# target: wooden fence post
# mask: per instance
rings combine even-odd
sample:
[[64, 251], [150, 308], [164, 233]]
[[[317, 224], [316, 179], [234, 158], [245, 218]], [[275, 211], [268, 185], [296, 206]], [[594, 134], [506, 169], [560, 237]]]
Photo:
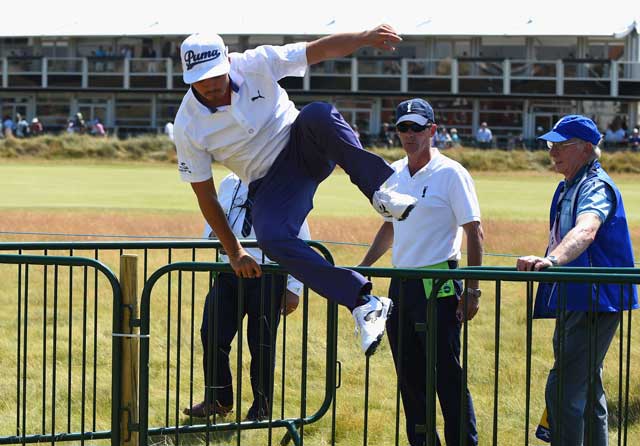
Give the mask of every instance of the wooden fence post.
[[[137, 256], [124, 254], [121, 258], [120, 265], [120, 281], [122, 292], [122, 302], [124, 310], [122, 314], [122, 342], [121, 383], [121, 423], [120, 442], [121, 446], [138, 446], [139, 439], [137, 430], [132, 429], [138, 422], [138, 384], [139, 362], [139, 340], [137, 336], [139, 329], [131, 326], [131, 320], [137, 316], [138, 309], [137, 292]], [[129, 337], [125, 335], [133, 335]]]

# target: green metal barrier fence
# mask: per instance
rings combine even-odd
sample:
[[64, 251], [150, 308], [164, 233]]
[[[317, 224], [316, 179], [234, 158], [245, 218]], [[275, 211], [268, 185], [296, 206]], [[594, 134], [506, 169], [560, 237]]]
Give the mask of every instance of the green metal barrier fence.
[[[491, 445], [503, 444], [498, 441], [500, 415], [498, 408], [500, 395], [499, 378], [500, 354], [500, 331], [502, 287], [505, 282], [524, 282], [526, 286], [526, 353], [524, 366], [526, 370], [525, 387], [525, 418], [522, 444], [531, 445], [531, 395], [534, 282], [556, 282], [561, 284], [581, 282], [593, 284], [596, 290], [596, 305], [598, 300], [600, 286], [605, 283], [620, 285], [621, 305], [623, 287], [630, 287], [640, 283], [640, 268], [568, 268], [558, 267], [538, 272], [520, 272], [508, 267], [470, 267], [451, 270], [427, 270], [368, 268], [353, 268], [361, 273], [373, 278], [394, 278], [405, 280], [430, 278], [434, 280], [434, 286], [427, 304], [426, 327], [415, 327], [416, 331], [426, 330], [427, 336], [426, 355], [428, 364], [425, 377], [427, 398], [425, 423], [417, 428], [426, 434], [427, 444], [437, 444], [436, 413], [436, 388], [437, 370], [435, 357], [437, 324], [436, 311], [436, 296], [440, 287], [449, 279], [459, 280], [474, 279], [495, 283], [495, 331], [493, 415]], [[628, 430], [632, 418], [630, 414], [630, 397], [632, 312], [626, 311], [619, 313], [618, 377], [616, 426], [618, 433], [616, 445], [638, 444], [640, 437], [629, 441]], [[462, 342], [463, 392], [467, 387], [468, 371], [470, 367], [468, 363], [469, 323], [464, 320]], [[595, 323], [589, 326], [589, 365], [595, 365], [594, 341], [598, 334], [597, 319]], [[463, 403], [459, 417], [460, 445], [467, 445], [465, 439], [467, 427]], [[396, 395], [396, 427], [395, 445], [403, 443], [399, 439], [400, 398], [398, 381]], [[586, 426], [585, 444], [596, 444], [592, 419]], [[561, 302], [557, 314], [562, 322], [567, 310], [566, 296]], [[586, 413], [593, 409], [594, 399], [593, 388], [590, 384]], [[564, 383], [561, 372], [557, 393], [562, 396]], [[404, 295], [401, 287], [398, 311], [401, 315]], [[560, 322], [557, 329], [562, 340], [565, 326]], [[560, 433], [565, 428], [561, 417], [557, 422]], [[367, 444], [366, 407], [365, 408], [365, 433], [364, 444]], [[590, 383], [595, 379], [589, 366], [588, 379]], [[559, 357], [566, 353], [561, 341]], [[399, 338], [398, 350], [402, 350], [402, 338]], [[367, 372], [366, 383], [370, 379]], [[370, 392], [365, 386], [365, 394]], [[596, 313], [593, 307], [590, 314]], [[464, 395], [459, 396], [464, 402]]]
[[[100, 262], [90, 258], [22, 255], [0, 255], [0, 266], [15, 265], [17, 270], [17, 305], [16, 332], [15, 407], [15, 435], [0, 436], [0, 444], [69, 441], [78, 441], [83, 445], [86, 440], [111, 439], [114, 444], [119, 444], [119, 429], [101, 431], [96, 429], [96, 387], [98, 340], [98, 324], [93, 324], [93, 334], [88, 331], [87, 311], [89, 295], [88, 280], [88, 269], [94, 269], [97, 278], [98, 272], [108, 281], [114, 310], [110, 332], [119, 333], [121, 327], [119, 313], [121, 294], [119, 282], [110, 269]], [[60, 271], [64, 267], [68, 267], [69, 283], [73, 284], [73, 267], [82, 268], [82, 330], [80, 396], [72, 389], [74, 376], [78, 379], [78, 372], [74, 374], [72, 342], [73, 331], [71, 321], [74, 315], [73, 298], [73, 286], [68, 287], [69, 316], [65, 390], [55, 387], [62, 373], [58, 373], [57, 362], [63, 359], [56, 356], [63, 351], [58, 349], [59, 325], [62, 315], [58, 304], [62, 299], [58, 285], [62, 280]], [[120, 387], [119, 373], [108, 375], [111, 386], [111, 426], [119, 426]], [[110, 345], [101, 345], [101, 349], [110, 349], [110, 353], [100, 352], [109, 355], [113, 369], [119, 370], [120, 344], [115, 337], [110, 337]], [[30, 336], [42, 337], [42, 357], [37, 361], [29, 361]], [[93, 379], [88, 384], [87, 373], [88, 339], [93, 338]], [[66, 428], [58, 428], [61, 423], [56, 401], [66, 393]], [[49, 272], [53, 275], [52, 319], [48, 318], [47, 291], [49, 287]], [[73, 432], [72, 407], [75, 403], [80, 405], [79, 432]], [[43, 287], [34, 290], [34, 268], [42, 265]], [[30, 414], [41, 404], [41, 420], [29, 422]], [[42, 326], [38, 328], [32, 321], [31, 310]], [[5, 393], [2, 401], [10, 406], [12, 398]], [[3, 367], [1, 371], [6, 380], [12, 372]], [[86, 399], [89, 385], [93, 391], [88, 405]], [[88, 410], [91, 410], [90, 423], [85, 422]], [[94, 309], [98, 306], [97, 293], [94, 297]], [[42, 328], [42, 335], [30, 333]], [[51, 349], [51, 361], [49, 364], [47, 353]], [[52, 339], [47, 339], [48, 331], [52, 331]], [[34, 401], [36, 396], [40, 396], [39, 401]], [[79, 396], [79, 401], [71, 401]], [[12, 311], [7, 307], [6, 314]], [[48, 404], [51, 412], [47, 414]]]
[[[161, 317], [164, 321], [164, 325], [160, 331], [167, 336], [154, 338], [166, 340], [163, 345], [159, 345], [161, 353], [165, 356], [165, 362], [162, 366], [164, 382], [163, 401], [155, 399], [153, 407], [157, 408], [161, 403], [164, 407], [164, 420], [154, 419], [155, 426], [171, 426], [175, 423], [170, 422], [175, 414], [176, 424], [180, 423], [179, 412], [179, 404], [184, 404], [180, 399], [180, 368], [188, 362], [189, 376], [189, 406], [194, 402], [194, 382], [198, 374], [193, 365], [197, 363], [194, 359], [194, 320], [198, 318], [200, 310], [197, 304], [197, 298], [202, 297], [211, 286], [211, 279], [197, 288], [195, 277], [195, 271], [191, 271], [190, 280], [184, 280], [184, 285], [189, 281], [190, 307], [190, 320], [182, 324], [182, 305], [189, 305], [189, 298], [182, 299], [182, 275], [177, 282], [168, 274], [166, 287], [162, 287], [162, 305], [156, 304], [154, 315], [163, 312]], [[14, 251], [21, 254], [26, 251], [40, 251], [52, 262], [63, 257], [54, 257], [49, 254], [66, 254], [72, 257], [64, 257], [65, 261], [81, 254], [93, 254], [96, 260], [116, 266], [120, 255], [124, 253], [139, 253], [142, 257], [140, 273], [146, 280], [148, 271], [156, 267], [178, 261], [206, 258], [210, 260], [217, 259], [221, 246], [219, 242], [210, 240], [201, 241], [105, 242], [46, 242], [4, 243], [0, 244], [0, 251]], [[72, 432], [71, 428], [76, 423], [71, 420], [72, 413], [69, 408], [67, 429], [71, 434], [56, 434], [51, 437], [51, 442], [80, 439], [96, 439], [110, 437], [110, 431], [103, 430], [99, 436], [81, 435], [84, 430], [84, 411], [81, 417], [80, 432]], [[89, 423], [96, 426], [96, 413], [100, 419], [100, 407], [96, 407], [97, 396], [95, 390], [91, 396], [91, 412], [93, 416]], [[180, 336], [181, 325], [190, 325], [190, 342], [188, 347], [181, 346]], [[82, 368], [83, 380], [86, 363], [84, 352], [79, 362], [74, 350], [68, 348], [69, 358], [73, 357], [73, 363]], [[319, 251], [323, 256], [333, 263], [331, 253], [321, 244], [312, 241], [308, 243]], [[104, 377], [105, 370], [97, 372], [95, 351], [93, 357], [86, 360], [90, 363], [93, 358], [93, 384], [92, 389], [96, 389], [96, 375]], [[44, 427], [41, 432], [28, 437], [28, 441], [48, 441]], [[183, 351], [191, 351], [190, 358], [180, 363], [181, 347]], [[286, 345], [286, 330], [287, 318], [283, 317], [283, 345]], [[257, 247], [256, 241], [247, 241], [242, 244], [247, 247]], [[3, 440], [6, 444], [15, 442], [15, 436], [8, 436]], [[96, 279], [93, 292], [98, 296], [99, 286]], [[39, 291], [47, 293], [46, 279]], [[112, 432], [117, 432], [118, 423], [111, 426]], [[71, 286], [68, 291], [69, 296], [73, 296], [74, 290]], [[88, 335], [78, 334], [80, 339], [88, 339]], [[148, 389], [141, 389], [142, 395], [147, 396]], [[113, 406], [114, 414], [122, 410]], [[142, 343], [149, 342], [141, 334]], [[43, 404], [42, 414], [43, 420], [46, 414]], [[43, 387], [47, 384], [44, 377], [41, 381]], [[53, 290], [58, 293], [57, 280]], [[306, 290], [304, 300], [308, 301], [308, 292]], [[69, 316], [69, 325], [73, 324], [73, 318]], [[134, 325], [140, 323], [140, 319], [132, 321]], [[287, 360], [283, 349], [282, 361]], [[94, 340], [95, 350], [98, 351], [97, 344]], [[154, 432], [164, 431], [161, 427]], [[297, 437], [297, 433], [293, 431], [292, 436]], [[53, 356], [57, 353], [54, 345]], [[174, 342], [177, 333], [178, 343]], [[94, 316], [97, 318], [97, 306]], [[134, 422], [133, 429], [138, 429]], [[24, 259], [28, 256], [17, 256]], [[194, 423], [191, 418], [188, 423]], [[332, 353], [329, 348], [327, 354]], [[332, 389], [334, 385], [326, 387]], [[189, 314], [186, 310], [184, 314]], [[157, 386], [157, 381], [153, 383]]]
[[[172, 272], [209, 272], [215, 277], [213, 283], [217, 281], [219, 273], [232, 271], [228, 264], [212, 263], [191, 263], [183, 262], [165, 266], [152, 274], [146, 283], [141, 299], [141, 353], [140, 384], [141, 388], [140, 413], [141, 444], [149, 444], [148, 436], [159, 435], [175, 435], [177, 444], [180, 440], [180, 434], [200, 432], [235, 431], [237, 444], [241, 444], [240, 431], [248, 429], [268, 429], [269, 445], [272, 440], [272, 428], [287, 428], [288, 434], [284, 441], [292, 439], [296, 445], [302, 444], [301, 439], [304, 435], [304, 426], [318, 421], [330, 408], [336, 386], [336, 336], [337, 304], [327, 301], [326, 336], [326, 356], [325, 381], [321, 406], [312, 414], [308, 416], [306, 407], [307, 395], [307, 342], [309, 315], [308, 290], [305, 286], [302, 305], [303, 319], [302, 357], [300, 399], [299, 417], [285, 417], [285, 395], [281, 399], [281, 417], [274, 416], [273, 398], [269, 398], [271, 406], [268, 419], [263, 421], [241, 421], [242, 408], [242, 374], [237, 372], [236, 383], [235, 422], [224, 421], [218, 423], [213, 413], [213, 424], [207, 419], [205, 424], [193, 424], [193, 419], [189, 418], [189, 423], [181, 426], [176, 412], [176, 424], [172, 426], [149, 428], [148, 413], [149, 406], [148, 393], [142, 390], [149, 387], [149, 343], [148, 336], [154, 336], [150, 331], [151, 305], [151, 294], [159, 279]], [[237, 371], [242, 369], [242, 352], [243, 330], [239, 329], [237, 341]], [[274, 274], [287, 274], [277, 265], [263, 265], [263, 275]], [[243, 315], [242, 299], [238, 299], [238, 324], [240, 327]], [[286, 347], [282, 348], [283, 367], [282, 382], [286, 381], [285, 361]], [[239, 282], [238, 296], [244, 296], [243, 282], [242, 278]], [[217, 340], [214, 340], [212, 350], [218, 350]], [[176, 399], [179, 399], [180, 391], [179, 386], [176, 390]], [[209, 435], [205, 435], [205, 443], [209, 443]], [[286, 338], [282, 345], [286, 346]], [[180, 368], [179, 362], [175, 367]], [[274, 317], [271, 313], [270, 320]]]
[[[86, 352], [98, 343], [85, 341], [101, 338], [98, 328], [90, 335], [83, 321], [83, 349], [68, 349], [67, 368], [82, 379], [80, 399], [71, 403], [81, 405], [80, 416], [67, 407], [67, 430], [47, 429], [58, 424], [55, 406], [39, 395], [40, 412], [32, 430], [29, 412], [33, 398], [24, 384], [39, 382], [48, 395], [61, 395], [50, 376], [57, 374], [46, 368], [30, 376], [31, 361], [27, 367], [27, 336], [34, 331], [26, 322], [40, 303], [26, 297], [33, 296], [33, 264], [55, 269], [55, 279], [61, 268], [83, 268], [83, 276], [69, 278], [68, 283], [79, 283], [84, 304], [92, 284], [86, 268], [93, 268], [108, 279], [114, 302], [113, 334], [121, 332], [114, 315], [119, 310], [120, 286], [103, 262], [113, 261], [109, 251], [142, 252], [144, 285], [139, 316], [141, 357], [139, 426], [140, 445], [169, 441], [174, 443], [247, 444], [241, 433], [257, 430], [267, 433], [263, 445], [277, 441], [274, 431], [284, 435], [282, 443], [292, 440], [295, 445], [323, 443], [345, 445], [338, 401], [342, 370], [363, 359], [350, 357], [344, 367], [339, 360], [338, 351], [348, 351], [339, 339], [340, 314], [346, 314], [329, 301], [321, 314], [305, 289], [300, 308], [301, 340], [299, 359], [293, 361], [287, 354], [287, 318], [282, 318], [282, 356], [278, 356], [278, 395], [271, 395], [268, 420], [242, 421], [242, 373], [236, 373], [235, 413], [232, 420], [215, 416], [201, 420], [180, 415], [180, 406], [191, 405], [202, 384], [196, 369], [194, 333], [199, 303], [205, 291], [215, 286], [219, 275], [231, 272], [229, 265], [201, 261], [197, 257], [211, 259], [220, 245], [213, 241], [181, 242], [111, 242], [11, 243], [0, 244], [0, 251], [43, 251], [47, 254], [68, 251], [69, 257], [51, 256], [0, 255], [0, 264], [18, 265], [18, 313], [16, 358], [20, 365], [15, 366], [16, 418], [15, 433], [0, 437], [0, 444], [91, 440], [111, 438], [112, 444], [119, 444], [119, 385], [109, 370], [113, 403], [109, 408], [110, 429], [96, 429], [101, 407], [91, 395], [89, 422], [85, 426], [85, 376], [89, 368], [93, 373], [91, 389], [95, 390], [101, 364], [95, 353], [87, 359]], [[515, 392], [523, 392], [521, 418], [517, 444], [542, 444], [533, 438], [540, 408], [533, 405], [533, 375], [541, 360], [533, 340], [537, 332], [532, 320], [535, 283], [540, 282], [591, 282], [598, 291], [601, 284], [614, 283], [622, 289], [640, 283], [640, 269], [555, 268], [542, 272], [519, 272], [503, 266], [449, 270], [423, 270], [376, 268], [354, 268], [378, 282], [391, 277], [401, 281], [434, 278], [433, 297], [445, 280], [479, 279], [483, 284], [482, 312], [494, 315], [493, 344], [481, 350], [493, 358], [493, 370], [478, 370], [470, 360], [469, 348], [485, 340], [474, 337], [474, 323], [463, 322], [461, 353], [463, 389], [468, 386], [469, 375], [490, 382], [492, 406], [476, 407], [486, 421], [478, 426], [484, 444], [514, 444], [504, 432], [513, 429], [501, 403]], [[405, 445], [398, 379], [394, 377], [394, 368], [384, 350], [365, 362], [364, 372], [356, 381], [362, 384], [362, 392], [351, 386], [340, 402], [362, 397], [362, 432], [355, 443]], [[610, 429], [617, 434], [611, 444], [622, 446], [640, 444], [631, 428], [635, 419], [633, 404], [640, 399], [633, 380], [632, 311], [619, 312], [618, 344], [608, 350], [617, 354], [616, 387], [609, 389], [612, 414]], [[435, 444], [439, 422], [436, 401], [436, 299], [428, 299], [425, 324], [414, 326], [416, 332], [426, 332], [426, 418], [416, 427], [425, 434], [429, 444]], [[521, 318], [517, 319], [523, 339], [523, 353], [520, 361], [508, 367], [522, 369], [524, 379], [518, 386], [500, 379], [505, 366], [501, 351], [506, 325], [515, 321], [503, 312], [508, 299], [522, 299]], [[381, 391], [371, 389], [379, 363], [385, 363], [385, 383], [395, 382], [395, 406], [385, 416], [386, 429], [394, 431], [382, 440], [370, 432], [380, 432], [379, 410]], [[305, 434], [305, 427], [323, 420], [331, 424], [328, 436], [320, 440]], [[243, 329], [237, 331], [235, 370], [243, 370]], [[58, 280], [51, 286], [43, 269], [41, 295], [58, 293]], [[595, 361], [593, 341], [598, 337], [598, 324], [589, 327], [590, 362]], [[119, 344], [111, 335], [112, 365], [119, 361]], [[458, 426], [463, 439], [467, 428], [463, 403]], [[402, 285], [395, 311], [399, 311], [401, 325], [405, 289]], [[276, 265], [266, 265], [263, 272], [278, 276], [286, 273]], [[40, 339], [40, 350], [55, 352], [55, 342]], [[38, 320], [43, 327], [56, 323], [47, 318], [47, 304], [43, 304], [44, 318]], [[92, 251], [100, 260], [72, 257], [84, 251]], [[590, 422], [584, 430], [587, 442], [596, 434]], [[323, 349], [309, 343], [309, 336], [322, 339]], [[239, 304], [236, 315], [239, 325], [244, 308]], [[593, 392], [588, 397], [589, 411], [594, 406]], [[316, 247], [330, 259], [330, 253], [321, 245]], [[98, 280], [94, 280], [94, 294], [98, 296]], [[558, 391], [561, 395], [564, 383], [561, 376]], [[589, 382], [597, 378], [587, 370]], [[70, 361], [83, 371], [76, 373]], [[239, 295], [245, 292], [241, 281]], [[400, 336], [397, 348], [403, 350]], [[274, 291], [263, 288], [263, 295]], [[59, 348], [58, 359], [65, 353]]]

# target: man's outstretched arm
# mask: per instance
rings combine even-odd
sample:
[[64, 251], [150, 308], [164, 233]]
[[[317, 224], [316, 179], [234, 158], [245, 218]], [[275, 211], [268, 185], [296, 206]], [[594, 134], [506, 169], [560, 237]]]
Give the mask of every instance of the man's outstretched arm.
[[340, 58], [344, 57], [351, 54], [360, 48], [368, 46], [374, 47], [379, 49], [391, 51], [395, 50], [395, 44], [403, 40], [390, 25], [383, 24], [373, 29], [357, 33], [342, 33], [326, 36], [308, 43], [306, 51], [308, 65], [312, 65], [326, 60]]
[[257, 262], [242, 247], [230, 228], [223, 210], [218, 201], [214, 183], [212, 178], [201, 182], [191, 183], [192, 188], [197, 198], [199, 206], [203, 215], [217, 236], [226, 252], [229, 257], [229, 261], [237, 276], [245, 278], [253, 278], [261, 276], [261, 269]]

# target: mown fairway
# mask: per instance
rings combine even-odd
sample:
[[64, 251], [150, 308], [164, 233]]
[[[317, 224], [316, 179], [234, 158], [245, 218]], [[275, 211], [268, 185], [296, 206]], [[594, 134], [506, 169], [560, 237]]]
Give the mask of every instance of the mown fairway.
[[[163, 164], [109, 164], [46, 162], [6, 162], [0, 163], [0, 240], [14, 241], [44, 239], [61, 240], [58, 236], [45, 237], [13, 235], [8, 232], [33, 232], [89, 234], [162, 235], [180, 237], [200, 236], [202, 222], [189, 186], [180, 182], [175, 166]], [[552, 361], [551, 340], [553, 325], [550, 321], [535, 321], [533, 329], [531, 420], [525, 427], [525, 290], [522, 284], [504, 284], [501, 309], [499, 427], [499, 445], [524, 445], [525, 430], [532, 434], [544, 403], [544, 382]], [[490, 174], [474, 174], [483, 214], [488, 254], [512, 254], [543, 253], [546, 240], [546, 218], [549, 200], [559, 177], [554, 173]], [[313, 237], [320, 240], [368, 244], [381, 221], [342, 172], [336, 172], [321, 186], [310, 219]], [[469, 326], [469, 382], [477, 413], [481, 444], [490, 444], [492, 438], [495, 331], [495, 301], [492, 283], [485, 283], [481, 311]], [[337, 392], [337, 444], [344, 445], [362, 444], [365, 362], [352, 332], [352, 319], [346, 310], [340, 309], [339, 358], [342, 364], [342, 386]], [[0, 436], [16, 434], [16, 268], [1, 267], [0, 304], [4, 310], [0, 320], [0, 371], [5, 378], [0, 381], [0, 395], [6, 395], [0, 405]], [[387, 340], [371, 362], [368, 431], [368, 445], [389, 445], [395, 442], [396, 381]], [[153, 299], [150, 426], [161, 426], [165, 421], [165, 335], [169, 326], [175, 336], [178, 321], [176, 295], [168, 306], [165, 281]], [[191, 332], [195, 333], [194, 399], [198, 399], [202, 383], [200, 375], [199, 319], [207, 280], [200, 276], [194, 301], [195, 323], [190, 322], [191, 302], [183, 301], [180, 380], [181, 395], [177, 404], [172, 386], [169, 408], [169, 424], [175, 424], [175, 411], [189, 403]], [[29, 349], [29, 363], [35, 366], [29, 373], [30, 400], [28, 414], [31, 433], [39, 432], [41, 393], [40, 389], [43, 336], [41, 313], [53, 314], [50, 297], [46, 309], [38, 288], [42, 270], [34, 268], [29, 311], [35, 321], [29, 332], [35, 347]], [[320, 406], [323, 386], [326, 302], [312, 294], [309, 301], [310, 323], [307, 415]], [[287, 320], [287, 341], [286, 416], [299, 416], [302, 307]], [[98, 428], [108, 429], [108, 351], [110, 344], [110, 305], [100, 306], [98, 342], [104, 355], [99, 357], [96, 393], [102, 394], [98, 399]], [[640, 444], [640, 374], [640, 348], [635, 340], [640, 333], [635, 327], [632, 342], [630, 421], [628, 445]], [[640, 240], [640, 188], [634, 175], [613, 176], [622, 189], [637, 251]], [[605, 381], [611, 412], [617, 412], [618, 388], [618, 338], [614, 340], [605, 365]], [[66, 429], [66, 357], [64, 348], [59, 357], [57, 397], [64, 410], [57, 416], [57, 431]], [[340, 265], [354, 265], [363, 257], [365, 247], [326, 243]], [[329, 417], [305, 429], [305, 445], [325, 445], [331, 440]], [[73, 419], [78, 420], [81, 386], [79, 382], [81, 339], [73, 340]], [[171, 340], [170, 380], [177, 380], [177, 340]], [[250, 402], [247, 357], [244, 361], [243, 412]], [[513, 266], [514, 257], [487, 255], [486, 264]], [[249, 431], [244, 444], [267, 444], [266, 435]], [[82, 300], [75, 301], [74, 331], [82, 325]], [[166, 263], [166, 253], [151, 253], [152, 270]], [[276, 377], [275, 403], [279, 406], [282, 390], [280, 370]], [[617, 444], [618, 436], [615, 419], [610, 419], [611, 444]], [[49, 349], [46, 393], [51, 394], [51, 353]], [[101, 257], [117, 274], [117, 255]], [[234, 436], [218, 436], [215, 444], [235, 444]], [[386, 294], [386, 281], [378, 280], [375, 284], [377, 293]], [[406, 444], [403, 415], [400, 419], [400, 445]], [[190, 252], [176, 253], [173, 260], [190, 260]], [[61, 319], [59, 331], [64, 346], [67, 326]], [[219, 181], [227, 172], [216, 167], [214, 175]], [[389, 266], [389, 255], [383, 258], [378, 266]], [[91, 395], [94, 388], [89, 378], [86, 391]], [[46, 404], [47, 421], [51, 415], [50, 400]], [[272, 441], [276, 444], [284, 431], [279, 430]], [[88, 324], [92, 324], [93, 308], [90, 303]], [[167, 308], [172, 308], [171, 322], [167, 322]], [[79, 421], [72, 424], [72, 431], [80, 429]], [[73, 279], [81, 286], [80, 272]], [[175, 442], [174, 436], [160, 441]], [[93, 344], [89, 341], [89, 363]], [[188, 286], [183, 296], [192, 295]]]

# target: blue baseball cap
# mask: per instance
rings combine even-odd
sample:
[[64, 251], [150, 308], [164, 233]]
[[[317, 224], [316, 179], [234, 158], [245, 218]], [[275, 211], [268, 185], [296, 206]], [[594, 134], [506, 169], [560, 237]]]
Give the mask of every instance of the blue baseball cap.
[[417, 98], [404, 101], [399, 104], [396, 109], [396, 125], [402, 122], [407, 121], [415, 122], [420, 125], [425, 125], [428, 123], [435, 123], [434, 114], [432, 107], [428, 102], [422, 99]]
[[567, 115], [560, 119], [554, 126], [552, 130], [537, 138], [547, 141], [554, 142], [563, 142], [575, 138], [592, 143], [593, 145], [597, 145], [601, 139], [601, 135], [595, 123], [590, 119], [581, 115]]

